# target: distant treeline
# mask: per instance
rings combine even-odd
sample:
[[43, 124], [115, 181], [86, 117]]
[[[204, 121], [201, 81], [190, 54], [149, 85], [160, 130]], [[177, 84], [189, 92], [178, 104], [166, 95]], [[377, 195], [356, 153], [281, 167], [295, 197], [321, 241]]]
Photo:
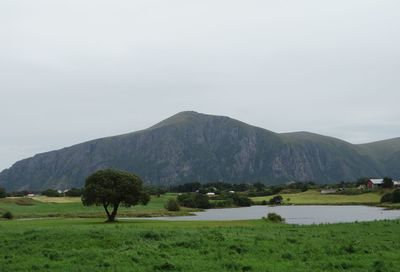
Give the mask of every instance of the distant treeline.
[[[286, 190], [296, 191], [306, 191], [310, 189], [337, 188], [356, 188], [361, 185], [365, 185], [370, 178], [364, 177], [352, 182], [342, 181], [335, 184], [317, 184], [314, 182], [292, 182], [276, 185], [267, 185], [260, 182], [252, 183], [240, 183], [238, 184], [222, 182], [207, 182], [209, 183], [192, 182], [171, 186], [171, 187], [150, 185], [145, 186], [145, 190], [150, 194], [159, 196], [168, 192], [185, 193], [197, 192], [203, 194], [211, 192], [215, 193], [217, 195], [223, 192], [233, 191], [234, 192], [246, 192], [249, 197], [274, 195]], [[50, 189], [42, 191], [29, 191], [7, 192], [7, 196], [15, 197], [25, 196], [29, 194], [43, 195], [47, 196], [56, 197], [68, 196], [73, 197], [78, 197], [82, 195], [83, 188], [70, 188], [72, 189], [61, 191]], [[0, 195], [5, 193], [4, 187], [0, 189]]]
[[172, 192], [183, 193], [192, 192], [196, 192], [204, 194], [211, 192], [217, 194], [217, 195], [223, 192], [231, 191], [234, 192], [248, 192], [250, 196], [254, 196], [273, 195], [285, 189], [293, 189], [301, 191], [305, 191], [311, 188], [317, 188], [316, 184], [312, 182], [294, 182], [289, 184], [281, 185], [268, 186], [262, 183], [257, 182], [252, 184], [248, 183], [235, 184], [220, 182], [215, 182], [202, 184], [198, 182], [191, 182], [171, 187], [169, 191]]

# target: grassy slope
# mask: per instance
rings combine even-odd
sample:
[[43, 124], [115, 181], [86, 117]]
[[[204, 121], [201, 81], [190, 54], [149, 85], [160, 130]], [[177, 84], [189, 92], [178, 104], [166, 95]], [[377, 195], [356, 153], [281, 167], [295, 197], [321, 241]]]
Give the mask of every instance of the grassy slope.
[[400, 271], [400, 239], [398, 233], [400, 226], [400, 221], [388, 221], [364, 223], [312, 226], [275, 225], [261, 220], [232, 222], [170, 222], [136, 221], [113, 224], [103, 224], [97, 219], [58, 219], [52, 220], [16, 221], [0, 221], [0, 271], [278, 271]]
[[[105, 215], [103, 207], [95, 207], [97, 206], [86, 207], [81, 204], [80, 198], [58, 198], [36, 197], [33, 200], [21, 198], [14, 198], [0, 199], [0, 212], [9, 211], [17, 218], [57, 217], [104, 217]], [[173, 215], [180, 214], [187, 214], [188, 211], [192, 211], [194, 209], [187, 209], [183, 208], [181, 212], [169, 212], [165, 210], [164, 205], [169, 198], [176, 197], [176, 194], [167, 194], [160, 197], [161, 198], [153, 197], [147, 206], [140, 205], [129, 208], [120, 207], [118, 216], [152, 216], [169, 214]]]
[[[376, 204], [380, 202], [381, 194], [377, 192], [372, 193], [368, 193], [357, 195], [337, 195], [333, 194], [323, 195], [317, 190], [307, 190], [309, 191], [299, 193], [289, 194], [282, 194], [285, 204], [319, 204], [323, 205], [330, 204], [338, 204], [336, 205], [345, 204]], [[251, 200], [258, 202], [271, 199], [274, 196], [268, 196], [266, 197], [255, 197]]]

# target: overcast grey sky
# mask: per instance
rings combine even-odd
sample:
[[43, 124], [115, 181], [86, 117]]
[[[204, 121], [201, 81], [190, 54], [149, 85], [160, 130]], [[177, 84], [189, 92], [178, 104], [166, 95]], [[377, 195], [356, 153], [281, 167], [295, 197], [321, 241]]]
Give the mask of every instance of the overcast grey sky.
[[37, 153], [60, 148], [91, 139], [134, 131], [148, 127], [163, 119], [180, 111], [189, 110], [228, 116], [278, 132], [305, 130], [336, 137], [355, 143], [372, 141], [400, 136], [400, 0], [336, 0], [332, 1], [310, 0], [201, 0], [196, 1], [184, 0], [112, 0], [107, 1], [91, 0], [1, 0], [0, 5], [0, 170], [8, 167], [16, 161]]

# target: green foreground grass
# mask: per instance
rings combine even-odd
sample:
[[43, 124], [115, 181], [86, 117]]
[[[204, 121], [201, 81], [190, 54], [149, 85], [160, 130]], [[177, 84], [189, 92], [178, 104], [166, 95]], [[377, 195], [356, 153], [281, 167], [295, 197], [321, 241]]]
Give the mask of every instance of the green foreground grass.
[[[285, 194], [280, 194], [283, 198], [284, 204], [306, 205], [310, 205], [314, 204], [319, 205], [344, 205], [357, 204], [376, 205], [379, 203], [383, 193], [378, 191], [376, 192], [367, 193], [356, 195], [325, 194], [321, 194], [318, 190], [309, 190], [305, 192]], [[256, 202], [260, 202], [264, 200], [268, 201], [274, 196], [268, 196], [264, 197], [255, 197], [251, 199]]]
[[0, 221], [0, 271], [225, 271], [377, 271], [400, 271], [400, 221], [387, 221], [347, 224], [300, 226], [268, 223], [262, 220], [226, 222], [160, 222], [144, 220], [106, 224], [99, 219], [47, 219], [26, 221]]
[[[9, 211], [13, 214], [15, 218], [36, 218], [53, 217], [76, 218], [105, 218], [105, 213], [102, 206], [95, 206], [87, 207], [83, 206], [79, 197], [74, 198], [68, 197], [34, 197], [33, 199], [27, 198], [10, 198], [0, 199], [0, 214]], [[175, 198], [177, 194], [166, 194], [159, 197], [152, 197], [150, 202], [145, 206], [140, 205], [128, 208], [120, 207], [118, 212], [118, 216], [123, 217], [145, 217], [171, 215], [186, 215], [195, 209], [183, 208], [178, 212], [170, 212], [165, 209], [164, 205], [169, 198]]]

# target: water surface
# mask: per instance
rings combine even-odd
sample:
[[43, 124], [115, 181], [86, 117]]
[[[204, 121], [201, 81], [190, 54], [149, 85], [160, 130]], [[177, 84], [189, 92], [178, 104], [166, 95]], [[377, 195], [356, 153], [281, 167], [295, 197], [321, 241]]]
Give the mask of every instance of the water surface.
[[177, 221], [220, 221], [243, 220], [260, 219], [269, 213], [273, 212], [278, 214], [285, 218], [286, 222], [290, 224], [310, 224], [333, 223], [382, 220], [387, 219], [400, 219], [400, 210], [384, 210], [383, 208], [366, 206], [342, 206], [320, 205], [307, 205], [303, 206], [277, 206], [273, 207], [267, 206], [255, 206], [239, 208], [211, 209], [201, 212], [194, 212], [195, 216], [156, 217], [148, 219], [156, 220]]

